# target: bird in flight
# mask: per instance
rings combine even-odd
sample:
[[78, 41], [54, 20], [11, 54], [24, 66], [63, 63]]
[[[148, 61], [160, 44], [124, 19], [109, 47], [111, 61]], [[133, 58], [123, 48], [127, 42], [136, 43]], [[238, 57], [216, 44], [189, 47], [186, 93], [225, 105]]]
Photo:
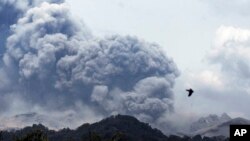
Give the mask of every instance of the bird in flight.
[[188, 97], [190, 97], [193, 93], [194, 91], [190, 88], [191, 89], [186, 89], [187, 92], [188, 90]]

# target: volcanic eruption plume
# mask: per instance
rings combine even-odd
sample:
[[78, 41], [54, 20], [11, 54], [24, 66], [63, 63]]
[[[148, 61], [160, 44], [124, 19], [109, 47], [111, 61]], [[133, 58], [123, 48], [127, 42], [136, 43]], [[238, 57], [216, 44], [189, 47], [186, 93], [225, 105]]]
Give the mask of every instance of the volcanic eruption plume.
[[[106, 116], [117, 113], [133, 115], [145, 121], [154, 122], [163, 115], [168, 114], [174, 111], [172, 89], [174, 85], [175, 79], [179, 74], [178, 70], [172, 59], [166, 56], [157, 44], [149, 43], [132, 36], [122, 36], [116, 35], [108, 37], [98, 38], [91, 34], [91, 31], [83, 23], [72, 16], [67, 5], [62, 1], [51, 0], [44, 2], [34, 0], [28, 2], [13, 0], [11, 1], [0, 1], [0, 19], [5, 19], [0, 21], [1, 39], [1, 51], [2, 57], [0, 71], [0, 91], [1, 95], [0, 104], [0, 113], [5, 113], [26, 112], [30, 111], [39, 112], [39, 110], [48, 111], [64, 111], [71, 110], [81, 114], [81, 119], [89, 113], [83, 111], [87, 109], [97, 115]], [[79, 105], [87, 108], [79, 109]]]

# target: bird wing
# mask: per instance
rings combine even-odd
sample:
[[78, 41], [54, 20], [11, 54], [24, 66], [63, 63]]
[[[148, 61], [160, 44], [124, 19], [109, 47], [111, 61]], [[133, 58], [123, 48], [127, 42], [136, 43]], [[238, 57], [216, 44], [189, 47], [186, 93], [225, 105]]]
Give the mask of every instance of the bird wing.
[[193, 93], [189, 93], [188, 96], [190, 97], [192, 94]]

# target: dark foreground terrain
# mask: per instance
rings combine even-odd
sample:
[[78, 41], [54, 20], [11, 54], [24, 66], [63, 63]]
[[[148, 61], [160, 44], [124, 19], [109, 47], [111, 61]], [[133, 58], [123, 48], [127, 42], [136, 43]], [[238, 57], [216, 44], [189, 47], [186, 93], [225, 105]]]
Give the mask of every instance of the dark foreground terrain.
[[20, 130], [10, 131], [1, 131], [0, 136], [0, 141], [228, 141], [230, 139], [222, 136], [212, 137], [202, 137], [199, 135], [192, 137], [184, 136], [180, 137], [175, 135], [165, 136], [160, 130], [151, 128], [152, 127], [148, 124], [141, 122], [135, 118], [130, 116], [116, 115], [118, 116], [112, 116], [101, 121], [93, 124], [84, 124], [76, 129], [74, 130], [68, 129], [64, 129], [57, 131], [50, 130], [46, 127], [40, 124], [38, 125], [34, 125], [31, 127], [26, 127]]

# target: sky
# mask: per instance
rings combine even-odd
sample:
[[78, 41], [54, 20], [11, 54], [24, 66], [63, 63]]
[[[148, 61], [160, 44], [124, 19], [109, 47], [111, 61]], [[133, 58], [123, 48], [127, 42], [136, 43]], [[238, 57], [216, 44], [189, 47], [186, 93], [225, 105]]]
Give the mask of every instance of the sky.
[[[166, 54], [172, 57], [176, 63], [181, 73], [177, 79], [175, 85], [175, 104], [179, 111], [183, 110], [188, 113], [205, 115], [211, 113], [221, 114], [225, 112], [234, 117], [241, 116], [250, 118], [250, 114], [247, 108], [250, 98], [248, 87], [249, 87], [249, 65], [250, 61], [248, 56], [250, 20], [249, 18], [250, 14], [249, 10], [250, 2], [243, 0], [193, 0], [189, 1], [179, 0], [174, 1], [166, 0], [147, 1], [141, 0], [112, 0], [108, 1], [98, 0], [84, 0], [80, 2], [73, 0], [67, 0], [74, 14], [83, 20], [92, 29], [95, 34], [102, 36], [113, 34], [134, 35], [147, 41], [154, 42], [160, 45], [164, 48]], [[191, 87], [195, 90], [193, 98], [185, 98], [185, 89]], [[233, 42], [234, 54], [225, 43]], [[215, 57], [211, 56], [214, 51], [220, 53]], [[242, 68], [241, 64], [235, 65], [242, 62]]]
[[[49, 122], [54, 121], [62, 121], [55, 126], [75, 128], [82, 122], [93, 122], [114, 114], [126, 114], [135, 116], [140, 119], [164, 130], [168, 125], [186, 121], [211, 114], [219, 114], [226, 113], [233, 117], [241, 117], [250, 118], [250, 113], [248, 108], [250, 100], [249, 88], [250, 82], [250, 36], [249, 13], [250, 2], [243, 0], [177, 0], [173, 1], [167, 0], [144, 1], [140, 0], [84, 0], [80, 1], [72, 0], [35, 0], [31, 1], [3, 0], [0, 4], [0, 52], [1, 56], [0, 63], [0, 119], [5, 119], [18, 114], [38, 112], [40, 117], [51, 117]], [[186, 88], [194, 88], [194, 93], [191, 97], [187, 97]], [[22, 120], [16, 126], [25, 125]], [[8, 124], [14, 121], [3, 120]]]

